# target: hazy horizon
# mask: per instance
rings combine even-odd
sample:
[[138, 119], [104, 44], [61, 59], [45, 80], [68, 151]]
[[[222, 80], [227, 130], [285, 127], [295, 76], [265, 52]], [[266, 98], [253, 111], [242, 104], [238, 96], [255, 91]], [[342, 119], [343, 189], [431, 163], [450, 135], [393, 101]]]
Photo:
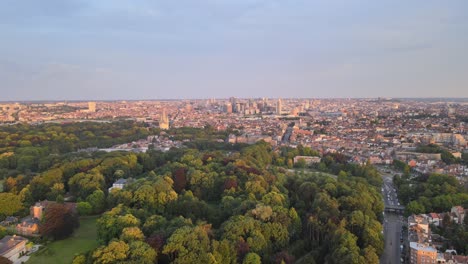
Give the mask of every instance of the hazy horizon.
[[373, 1], [369, 0], [297, 1], [290, 2], [258, 0], [218, 1], [209, 0], [197, 1], [184, 0], [173, 2], [158, 1], [88, 0], [69, 0], [20, 1], [7, 0], [0, 2], [0, 31], [2, 38], [0, 45], [0, 101], [84, 101], [145, 100], [240, 97], [299, 98], [468, 98], [468, 33], [468, 2], [463, 0], [453, 1]]

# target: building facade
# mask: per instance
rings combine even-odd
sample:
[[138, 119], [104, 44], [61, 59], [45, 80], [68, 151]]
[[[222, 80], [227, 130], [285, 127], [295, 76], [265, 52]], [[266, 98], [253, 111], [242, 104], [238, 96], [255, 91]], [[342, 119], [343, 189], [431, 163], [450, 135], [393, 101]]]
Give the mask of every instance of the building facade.
[[416, 242], [410, 242], [410, 263], [413, 264], [434, 264], [436, 263], [438, 254], [436, 249], [432, 247], [425, 244], [421, 244]]

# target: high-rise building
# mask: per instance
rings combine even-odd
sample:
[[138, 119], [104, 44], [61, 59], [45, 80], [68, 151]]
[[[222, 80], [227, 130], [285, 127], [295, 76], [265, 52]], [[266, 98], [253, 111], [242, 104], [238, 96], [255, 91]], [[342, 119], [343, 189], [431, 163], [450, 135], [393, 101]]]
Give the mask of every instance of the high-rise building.
[[88, 112], [92, 112], [92, 113], [96, 112], [96, 102], [88, 102]]
[[232, 106], [232, 111], [236, 113], [239, 112], [237, 100], [235, 97], [231, 97], [229, 100]]
[[276, 106], [276, 111], [277, 115], [281, 115], [282, 111], [282, 100], [280, 99], [278, 99]]
[[159, 128], [165, 130], [169, 129], [169, 119], [166, 113], [166, 111], [164, 108], [160, 118], [159, 123]]
[[226, 113], [232, 113], [233, 111], [233, 107], [231, 103], [227, 103], [225, 107], [226, 107]]

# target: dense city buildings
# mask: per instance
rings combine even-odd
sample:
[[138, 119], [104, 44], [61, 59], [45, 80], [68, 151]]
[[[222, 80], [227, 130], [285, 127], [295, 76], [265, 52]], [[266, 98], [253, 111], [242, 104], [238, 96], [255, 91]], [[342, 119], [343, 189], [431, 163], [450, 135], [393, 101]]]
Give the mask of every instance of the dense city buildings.
[[411, 215], [408, 219], [407, 225], [408, 231], [408, 238], [410, 257], [410, 264], [422, 264], [426, 263], [430, 264], [447, 263], [468, 263], [468, 256], [461, 255], [456, 252], [456, 250], [448, 249], [443, 250], [444, 243], [451, 242], [439, 234], [434, 233], [431, 229], [431, 226], [438, 228], [444, 228], [444, 224], [447, 225], [462, 226], [464, 223], [464, 219], [465, 215], [468, 211], [461, 206], [453, 206], [450, 212], [440, 213], [432, 213], [415, 215]]
[[[208, 125], [220, 131], [230, 129], [235, 132], [225, 140], [232, 143], [254, 143], [261, 140], [267, 141], [273, 146], [307, 146], [318, 150], [322, 153], [339, 152], [352, 158], [355, 163], [390, 164], [396, 159], [405, 161], [415, 173], [445, 173], [464, 179], [468, 176], [468, 167], [458, 161], [467, 150], [467, 134], [468, 102], [461, 100], [373, 99], [248, 99], [232, 97], [228, 99], [153, 101], [130, 101], [18, 103], [14, 102], [1, 105], [0, 120], [4, 123], [26, 122], [30, 123], [88, 121], [103, 122], [124, 119], [130, 119], [156, 126], [164, 130], [170, 127], [204, 127]], [[438, 145], [441, 149], [425, 151], [418, 148], [433, 144]]]

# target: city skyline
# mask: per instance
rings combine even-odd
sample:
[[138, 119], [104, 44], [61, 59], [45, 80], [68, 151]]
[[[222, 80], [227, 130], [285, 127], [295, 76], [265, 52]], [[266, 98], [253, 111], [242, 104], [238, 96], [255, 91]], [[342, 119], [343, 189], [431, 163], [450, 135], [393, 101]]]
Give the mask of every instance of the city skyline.
[[377, 3], [370, 1], [301, 1], [289, 2], [244, 0], [232, 2], [196, 1], [179, 1], [175, 3], [136, 1], [48, 1], [34, 2], [3, 1], [0, 5], [0, 31], [3, 36], [0, 45], [0, 72], [2, 101], [125, 100], [226, 98], [233, 96], [243, 98], [265, 97], [274, 98], [372, 98], [382, 97], [403, 98], [468, 98], [468, 76], [465, 72], [468, 67], [468, 36], [460, 33], [468, 31], [467, 1], [381, 1]]

